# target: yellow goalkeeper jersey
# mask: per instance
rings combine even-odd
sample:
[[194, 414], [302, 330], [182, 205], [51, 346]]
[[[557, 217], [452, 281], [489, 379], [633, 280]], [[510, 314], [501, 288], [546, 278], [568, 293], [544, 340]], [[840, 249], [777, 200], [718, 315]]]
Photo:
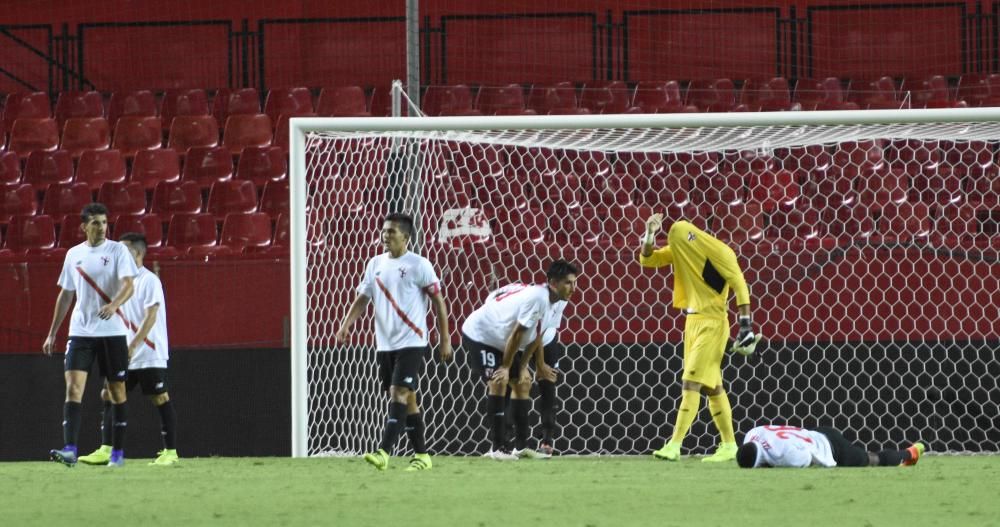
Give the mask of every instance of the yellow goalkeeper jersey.
[[749, 290], [734, 252], [729, 246], [686, 221], [677, 221], [671, 227], [668, 234], [668, 245], [655, 250], [648, 258], [640, 254], [639, 262], [643, 267], [658, 268], [673, 264], [674, 275], [673, 307], [705, 315], [725, 317], [728, 311], [728, 301], [731, 287], [735, 294], [738, 305], [750, 304]]

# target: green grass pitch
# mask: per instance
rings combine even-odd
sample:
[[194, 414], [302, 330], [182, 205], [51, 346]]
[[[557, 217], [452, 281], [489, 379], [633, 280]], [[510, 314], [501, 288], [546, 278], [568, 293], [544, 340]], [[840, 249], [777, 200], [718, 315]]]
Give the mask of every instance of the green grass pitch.
[[738, 527], [769, 526], [1000, 526], [1000, 455], [986, 456], [926, 456], [916, 467], [904, 468], [739, 470], [735, 464], [707, 465], [692, 457], [673, 464], [648, 457], [559, 457], [545, 461], [498, 462], [487, 459], [437, 456], [432, 471], [405, 473], [406, 459], [394, 457], [388, 471], [378, 472], [358, 458], [209, 458], [185, 459], [176, 467], [149, 467], [146, 460], [130, 460], [122, 470], [80, 465], [70, 469], [54, 463], [28, 462], [0, 463], [0, 526], [162, 525], [263, 526], [331, 525], [340, 526], [581, 526], [717, 526]]

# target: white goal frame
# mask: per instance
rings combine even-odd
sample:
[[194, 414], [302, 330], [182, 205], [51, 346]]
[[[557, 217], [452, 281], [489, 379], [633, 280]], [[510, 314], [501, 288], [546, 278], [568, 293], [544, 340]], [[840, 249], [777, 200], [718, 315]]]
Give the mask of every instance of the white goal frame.
[[1000, 122], [1000, 108], [960, 108], [954, 109], [869, 110], [845, 111], [678, 114], [645, 114], [545, 116], [333, 118], [290, 118], [290, 188], [291, 210], [290, 222], [291, 308], [291, 408], [292, 412], [291, 449], [293, 458], [307, 456], [308, 438], [307, 334], [306, 183], [305, 149], [307, 133], [335, 131], [348, 132], [530, 130], [645, 128], [658, 129], [732, 127], [836, 126], [895, 124], [946, 123], [950, 125], [963, 123]]

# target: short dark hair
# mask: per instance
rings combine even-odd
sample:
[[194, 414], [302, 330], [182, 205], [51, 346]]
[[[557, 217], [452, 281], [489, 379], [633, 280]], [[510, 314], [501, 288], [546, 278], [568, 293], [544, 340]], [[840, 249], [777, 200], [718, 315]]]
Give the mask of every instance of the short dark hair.
[[561, 259], [557, 259], [551, 263], [546, 273], [546, 279], [550, 281], [555, 280], [561, 280], [571, 274], [578, 274], [579, 272], [577, 267], [568, 261]]
[[119, 237], [119, 242], [128, 242], [137, 249], [140, 254], [146, 254], [148, 246], [147, 240], [144, 234], [136, 232], [128, 232]]
[[101, 215], [108, 216], [108, 210], [106, 206], [98, 202], [93, 202], [86, 205], [81, 212], [81, 223], [85, 224], [89, 222], [92, 216]]
[[758, 447], [756, 443], [752, 442], [748, 442], [740, 446], [737, 451], [736, 458], [739, 467], [744, 468], [754, 468], [757, 457], [757, 451]]
[[396, 212], [388, 215], [384, 221], [396, 223], [407, 237], [412, 237], [414, 226], [414, 222], [412, 216], [404, 213]]

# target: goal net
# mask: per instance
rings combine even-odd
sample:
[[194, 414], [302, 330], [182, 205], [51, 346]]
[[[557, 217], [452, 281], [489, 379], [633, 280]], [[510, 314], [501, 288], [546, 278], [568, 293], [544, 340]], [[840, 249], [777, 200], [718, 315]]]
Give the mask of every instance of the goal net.
[[[371, 313], [358, 321], [349, 344], [335, 346], [334, 333], [351, 302], [367, 261], [383, 250], [378, 236], [383, 217], [392, 210], [414, 214], [420, 227], [410, 249], [429, 258], [439, 274], [450, 311], [451, 342], [458, 346], [461, 323], [496, 287], [513, 282], [541, 282], [549, 261], [562, 257], [577, 263], [582, 271], [558, 338], [566, 350], [560, 368], [557, 451], [572, 454], [644, 454], [662, 445], [672, 428], [680, 392], [683, 316], [671, 307], [671, 271], [640, 268], [635, 254], [645, 218], [654, 212], [695, 222], [732, 245], [750, 286], [754, 320], [767, 340], [753, 357], [726, 356], [723, 377], [731, 398], [737, 435], [762, 422], [834, 426], [872, 447], [923, 439], [936, 451], [997, 451], [998, 347], [1000, 178], [994, 158], [1000, 135], [1000, 109], [938, 110], [730, 114], [348, 119], [296, 119], [292, 120], [293, 455], [354, 454], [373, 449], [385, 420], [387, 397], [378, 389]], [[469, 455], [487, 451], [484, 385], [470, 373], [466, 353], [458, 348], [452, 365], [430, 360], [418, 387], [432, 452]], [[684, 446], [689, 454], [713, 448], [718, 436], [704, 408]]]

